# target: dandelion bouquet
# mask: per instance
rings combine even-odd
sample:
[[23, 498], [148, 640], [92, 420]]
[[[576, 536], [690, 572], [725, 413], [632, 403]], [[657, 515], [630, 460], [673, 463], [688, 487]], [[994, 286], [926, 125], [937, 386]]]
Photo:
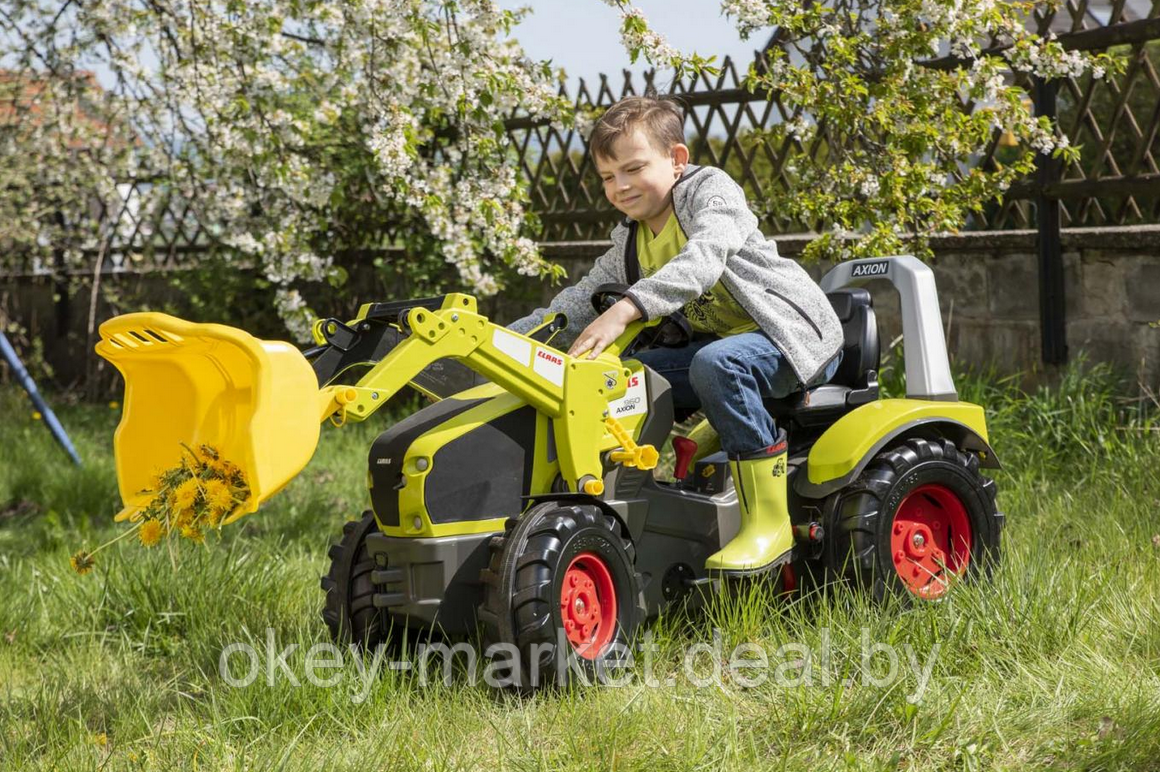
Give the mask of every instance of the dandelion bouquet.
[[199, 543], [204, 543], [206, 530], [219, 528], [226, 519], [249, 498], [250, 490], [244, 475], [238, 466], [223, 458], [217, 449], [204, 443], [193, 450], [183, 444], [184, 452], [178, 466], [156, 473], [149, 488], [140, 492], [151, 495], [148, 503], [133, 516], [131, 529], [91, 551], [80, 550], [69, 559], [73, 569], [81, 574], [87, 573], [95, 563], [94, 557], [97, 552], [135, 532], [141, 544], [149, 548], [174, 535]]

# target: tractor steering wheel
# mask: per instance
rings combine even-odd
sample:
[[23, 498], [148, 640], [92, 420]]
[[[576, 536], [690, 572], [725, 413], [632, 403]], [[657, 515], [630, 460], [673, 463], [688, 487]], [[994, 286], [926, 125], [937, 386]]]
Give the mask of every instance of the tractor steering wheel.
[[[692, 340], [692, 328], [686, 317], [679, 310], [668, 315], [658, 324], [643, 331], [624, 353], [656, 346], [668, 348], [679, 348], [689, 344]], [[617, 302], [625, 297], [628, 285], [616, 283], [607, 283], [597, 286], [591, 297], [592, 305], [598, 314], [605, 312]]]

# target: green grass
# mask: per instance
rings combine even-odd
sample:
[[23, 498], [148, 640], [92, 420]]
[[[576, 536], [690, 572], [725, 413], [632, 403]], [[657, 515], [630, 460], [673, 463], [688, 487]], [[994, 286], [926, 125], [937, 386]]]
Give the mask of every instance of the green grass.
[[[1138, 403], [1116, 398], [1119, 383], [1108, 369], [1072, 369], [1058, 388], [1029, 394], [989, 374], [959, 377], [963, 397], [987, 405], [993, 442], [1005, 469], [998, 473], [1001, 507], [1008, 515], [1004, 560], [990, 582], [957, 587], [946, 602], [912, 608], [878, 605], [842, 586], [786, 602], [761, 589], [698, 614], [661, 619], [654, 627], [657, 678], [682, 675], [682, 650], [720, 631], [722, 651], [753, 641], [771, 654], [786, 641], [818, 654], [829, 643], [829, 683], [783, 685], [695, 687], [681, 676], [673, 687], [650, 688], [639, 677], [628, 687], [575, 689], [521, 697], [462, 682], [421, 688], [413, 675], [387, 671], [374, 678], [364, 703], [351, 699], [364, 688], [356, 669], [345, 668], [333, 689], [304, 682], [306, 649], [328, 639], [318, 615], [326, 549], [344, 522], [365, 507], [365, 453], [382, 422], [327, 431], [316, 457], [301, 476], [257, 514], [227, 528], [204, 549], [181, 543], [172, 553], [124, 542], [99, 555], [98, 569], [83, 578], [69, 571], [68, 555], [119, 532], [110, 519], [118, 506], [110, 443], [118, 412], [103, 406], [61, 406], [59, 413], [88, 465], [75, 470], [18, 393], [0, 394], [6, 421], [0, 436], [0, 769], [18, 769], [615, 769], [1156, 769], [1160, 753], [1160, 549], [1152, 540], [1160, 530], [1160, 423]], [[910, 646], [923, 664], [937, 645], [930, 682], [918, 704], [908, 703], [913, 677], [881, 689], [865, 682], [858, 653], [864, 627], [871, 640]], [[303, 685], [261, 677], [248, 688], [231, 688], [218, 673], [219, 656], [228, 643], [251, 640], [263, 652], [268, 628], [281, 648], [299, 644], [286, 661]]]

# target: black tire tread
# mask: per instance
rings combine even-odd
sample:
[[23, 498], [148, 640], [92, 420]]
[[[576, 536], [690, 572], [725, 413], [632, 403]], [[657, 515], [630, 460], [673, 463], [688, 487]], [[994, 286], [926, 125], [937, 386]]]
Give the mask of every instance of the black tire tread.
[[366, 511], [359, 520], [351, 520], [343, 523], [341, 540], [329, 548], [328, 555], [331, 560], [328, 573], [322, 577], [320, 582], [325, 598], [321, 615], [334, 641], [345, 644], [350, 643], [370, 649], [385, 641], [387, 635], [386, 614], [373, 606], [373, 598], [376, 588], [370, 579], [376, 564], [368, 552], [365, 542], [367, 535], [378, 528], [372, 512]]
[[[994, 480], [981, 474], [978, 457], [957, 447], [954, 442], [947, 438], [931, 439], [911, 437], [880, 452], [854, 481], [827, 499], [827, 538], [826, 565], [830, 573], [869, 589], [876, 598], [883, 599], [890, 593], [910, 601], [909, 593], [901, 587], [891, 572], [883, 571], [884, 559], [879, 555], [880, 529], [892, 527], [893, 515], [887, 506], [887, 499], [903, 477], [917, 468], [933, 465], [956, 470], [979, 494], [980, 522], [973, 523], [981, 545], [980, 559], [972, 559], [965, 577], [969, 580], [988, 574], [1000, 555], [1000, 533], [1003, 517], [996, 509], [997, 487]], [[854, 511], [842, 511], [848, 507]]]
[[[505, 524], [505, 535], [489, 541], [489, 565], [479, 573], [485, 589], [483, 604], [478, 611], [485, 647], [498, 642], [513, 644], [523, 653], [531, 652], [531, 646], [555, 643], [555, 629], [552, 612], [552, 580], [543, 574], [559, 569], [560, 557], [570, 535], [582, 529], [595, 527], [607, 531], [618, 541], [626, 556], [634, 590], [635, 620], [644, 621], [645, 608], [640, 576], [635, 572], [635, 550], [619, 520], [594, 505], [546, 502], [533, 507], [520, 518], [511, 518]], [[520, 674], [520, 687], [533, 686], [526, 671]]]

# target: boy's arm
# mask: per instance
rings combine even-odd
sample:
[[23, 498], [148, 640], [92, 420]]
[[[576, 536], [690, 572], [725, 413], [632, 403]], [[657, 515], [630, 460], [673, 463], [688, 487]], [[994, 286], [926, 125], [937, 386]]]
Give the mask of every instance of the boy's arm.
[[615, 245], [597, 259], [592, 269], [574, 285], [564, 288], [552, 300], [547, 308], [539, 308], [527, 315], [509, 324], [507, 329], [524, 334], [539, 325], [549, 313], [564, 313], [568, 320], [567, 327], [558, 334], [552, 345], [561, 348], [571, 344], [579, 333], [587, 327], [597, 316], [591, 302], [591, 295], [598, 286], [608, 283], [625, 283], [622, 248]]
[[722, 175], [715, 175], [700, 183], [694, 194], [697, 213], [690, 223], [683, 223], [687, 242], [680, 252], [652, 275], [633, 284], [627, 293], [646, 321], [678, 310], [708, 291], [719, 281], [728, 257], [740, 251], [751, 233], [758, 227], [757, 219], [748, 208], [743, 191], [734, 181]]

